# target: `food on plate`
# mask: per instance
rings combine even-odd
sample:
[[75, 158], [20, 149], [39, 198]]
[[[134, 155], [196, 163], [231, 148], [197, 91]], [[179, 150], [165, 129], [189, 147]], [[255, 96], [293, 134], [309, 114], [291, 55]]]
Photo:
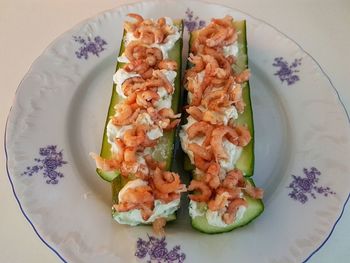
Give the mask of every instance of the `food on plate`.
[[193, 177], [188, 188], [190, 201], [189, 210], [193, 228], [206, 233], [220, 233], [229, 231], [248, 223], [262, 213], [264, 207], [262, 202], [263, 192], [262, 188], [257, 188], [249, 177], [253, 174], [254, 156], [254, 135], [253, 120], [248, 81], [250, 72], [247, 68], [247, 53], [245, 21], [234, 21], [230, 15], [220, 19], [212, 19], [209, 25], [190, 34], [190, 51], [188, 68], [185, 74], [185, 87], [187, 91], [186, 124], [182, 126], [180, 134], [181, 144], [188, 157], [185, 168], [192, 171]]
[[114, 84], [103, 139], [102, 147], [100, 155], [90, 154], [96, 163], [97, 171], [102, 178], [112, 183], [114, 204], [112, 210], [113, 218], [121, 224], [135, 225], [142, 224], [152, 224], [155, 232], [162, 234], [165, 223], [176, 218], [175, 211], [180, 207], [180, 194], [187, 189], [181, 182], [178, 174], [169, 171], [173, 157], [175, 130], [180, 121], [180, 114], [177, 114], [180, 92], [182, 41], [183, 24], [181, 20], [173, 20], [167, 17], [156, 19], [145, 19], [137, 14], [129, 14], [124, 26], [124, 33], [120, 50], [116, 71], [113, 77]]

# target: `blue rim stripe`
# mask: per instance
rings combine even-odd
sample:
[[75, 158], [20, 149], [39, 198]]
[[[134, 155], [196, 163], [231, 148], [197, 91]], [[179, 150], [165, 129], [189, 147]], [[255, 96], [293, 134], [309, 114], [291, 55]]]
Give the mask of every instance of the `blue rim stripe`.
[[350, 194], [349, 194], [343, 206], [340, 214], [333, 226], [330, 232], [326, 238], [319, 247], [308, 256], [303, 262], [307, 262], [312, 256], [318, 252], [329, 239], [331, 236], [342, 216], [344, 212], [346, 206], [350, 198]]
[[[6, 162], [6, 169], [8, 177], [9, 180], [11, 185], [12, 191], [17, 202], [22, 213], [31, 226], [36, 235], [38, 236], [40, 240], [64, 262], [67, 263], [67, 262], [59, 253], [59, 252], [54, 249], [51, 245], [47, 243], [37, 230], [34, 225], [24, 211], [21, 204], [19, 199], [15, 191], [15, 188], [12, 180], [10, 174], [8, 166], [8, 156], [6, 144], [7, 132], [7, 127], [10, 114], [10, 112], [7, 117], [5, 128], [4, 139], [4, 147]], [[12, 108], [11, 106], [10, 111], [11, 113]]]
[[[336, 94], [337, 97], [347, 117], [349, 124], [350, 122], [350, 117], [345, 105], [342, 100], [338, 91], [335, 87], [327, 73], [323, 69], [316, 59], [299, 44], [293, 39], [287, 35], [271, 24], [248, 13], [239, 9], [230, 7], [220, 4], [215, 5], [223, 6], [230, 9], [236, 10], [246, 15], [271, 27], [291, 41], [295, 44], [316, 63], [324, 75], [328, 80]], [[34, 225], [24, 211], [20, 202], [16, 194], [14, 185], [11, 178], [8, 167], [8, 157], [6, 145], [7, 127], [9, 118], [12, 108], [11, 107], [7, 117], [5, 128], [4, 141], [4, 146], [6, 162], [6, 169], [13, 193], [22, 213], [31, 226], [35, 233], [44, 244], [60, 258], [63, 262], [68, 263], [52, 246], [48, 244], [38, 232]], [[303, 262], [307, 262], [310, 258], [322, 248], [331, 236], [336, 226], [340, 220], [344, 212], [346, 206], [350, 198], [350, 192], [343, 206], [340, 214], [334, 224], [330, 232], [326, 238], [319, 247], [310, 254]], [[131, 5], [139, 4], [142, 2], [137, 2], [135, 3], [127, 4], [119, 6], [118, 8]], [[112, 9], [99, 13], [101, 14], [115, 10], [116, 9]], [[204, 2], [212, 5], [216, 3], [209, 2]], [[17, 96], [17, 92], [20, 85], [16, 89], [15, 93]], [[200, 1], [194, 0], [197, 2], [202, 2]]]

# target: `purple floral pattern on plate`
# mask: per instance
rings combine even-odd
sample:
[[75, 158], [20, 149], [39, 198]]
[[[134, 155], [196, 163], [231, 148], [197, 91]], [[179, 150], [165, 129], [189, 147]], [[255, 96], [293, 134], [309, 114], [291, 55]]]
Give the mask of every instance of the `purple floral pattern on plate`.
[[336, 194], [328, 187], [319, 186], [317, 185], [319, 181], [319, 177], [321, 173], [317, 168], [311, 167], [310, 169], [304, 168], [303, 170], [304, 176], [298, 176], [292, 175], [293, 181], [289, 184], [288, 188], [293, 190], [288, 194], [291, 198], [303, 204], [307, 202], [311, 196], [315, 200], [316, 198], [316, 194], [327, 196]]
[[40, 158], [35, 158], [34, 160], [37, 164], [32, 166], [28, 166], [24, 172], [20, 175], [34, 176], [32, 175], [42, 172], [44, 178], [47, 178], [46, 181], [47, 184], [57, 184], [60, 177], [61, 178], [65, 176], [60, 172], [56, 170], [68, 162], [63, 160], [63, 155], [62, 151], [57, 151], [57, 145], [50, 145], [39, 149]]
[[165, 241], [165, 237], [159, 238], [154, 237], [148, 235], [148, 240], [144, 240], [140, 238], [137, 241], [137, 249], [135, 253], [135, 256], [140, 259], [145, 259], [147, 263], [154, 263], [152, 262], [161, 263], [184, 263], [186, 256], [181, 250], [179, 245], [175, 246], [169, 251], [167, 247], [167, 242]]
[[85, 58], [83, 59], [88, 59], [89, 57], [89, 53], [98, 57], [100, 53], [105, 49], [106, 44], [107, 46], [107, 42], [99, 36], [97, 36], [92, 39], [88, 36], [86, 40], [80, 36], [73, 36], [74, 41], [80, 44], [81, 46], [78, 51], [75, 52], [76, 55], [78, 59]]
[[207, 23], [203, 20], [200, 20], [198, 16], [194, 16], [193, 11], [188, 8], [186, 11], [186, 17], [184, 20], [184, 24], [186, 28], [189, 32], [191, 32], [195, 30], [203, 28], [206, 24]]
[[299, 72], [298, 68], [301, 64], [301, 58], [299, 59], [295, 59], [289, 66], [289, 63], [281, 57], [278, 57], [274, 59], [274, 63], [272, 65], [279, 68], [277, 72], [274, 73], [274, 75], [278, 76], [282, 83], [283, 83], [285, 80], [288, 85], [291, 85], [300, 80], [299, 76], [295, 73]]

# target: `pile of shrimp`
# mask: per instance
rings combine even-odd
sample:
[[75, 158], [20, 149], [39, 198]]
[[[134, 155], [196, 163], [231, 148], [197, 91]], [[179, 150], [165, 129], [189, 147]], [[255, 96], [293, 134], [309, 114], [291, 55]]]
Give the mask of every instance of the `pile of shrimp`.
[[245, 147], [252, 140], [248, 127], [231, 122], [225, 125], [221, 111], [226, 107], [234, 105], [239, 113], [243, 113], [245, 105], [242, 96], [242, 84], [249, 79], [249, 69], [237, 74], [233, 71], [232, 66], [237, 59], [231, 55], [225, 57], [223, 47], [234, 43], [237, 39], [237, 34], [232, 17], [226, 16], [221, 19], [213, 19], [208, 26], [198, 31], [197, 37], [192, 44], [189, 60], [193, 66], [185, 73], [185, 86], [189, 93], [190, 101], [185, 111], [196, 121], [185, 129], [189, 141], [198, 138], [203, 138], [202, 143], [189, 143], [186, 150], [193, 152], [193, 161], [196, 168], [195, 173], [195, 179], [191, 181], [188, 190], [196, 192], [188, 197], [194, 201], [207, 203], [209, 211], [219, 211], [222, 215], [222, 220], [227, 224], [234, 222], [237, 209], [241, 206], [247, 206], [247, 201], [241, 197], [245, 194], [256, 199], [261, 199], [263, 195], [263, 190], [253, 186], [245, 180], [241, 171], [237, 169], [226, 172], [220, 168], [220, 160], [228, 160], [228, 155], [224, 148], [223, 141], [227, 140], [238, 147]]
[[128, 16], [134, 19], [134, 22], [130, 22], [128, 21], [124, 23], [124, 29], [128, 32], [132, 33], [135, 38], [140, 39], [144, 43], [150, 45], [155, 43], [158, 44], [164, 43], [168, 35], [170, 35], [174, 33], [173, 29], [168, 25], [166, 24], [166, 20], [164, 17], [160, 18], [156, 21], [149, 19], [145, 19], [141, 16], [137, 14], [128, 14]]
[[[125, 71], [139, 74], [140, 76], [129, 78], [123, 82], [122, 89], [126, 99], [116, 105], [115, 109], [116, 113], [111, 120], [114, 126], [129, 126], [122, 138], [115, 138], [114, 140], [117, 150], [113, 152], [113, 158], [105, 159], [95, 154], [91, 154], [98, 168], [104, 171], [119, 171], [121, 175], [129, 179], [136, 178], [146, 181], [148, 185], [126, 190], [122, 200], [113, 208], [117, 211], [124, 212], [140, 208], [143, 220], [148, 220], [153, 212], [155, 199], [167, 203], [180, 198], [180, 193], [186, 190], [185, 185], [181, 184], [179, 175], [165, 170], [165, 163], [155, 161], [150, 154], [144, 154], [145, 148], [154, 147], [158, 144], [158, 139], [150, 140], [146, 133], [155, 127], [165, 130], [174, 129], [180, 122], [180, 114], [175, 114], [171, 108], [157, 109], [156, 104], [160, 98], [157, 92], [159, 88], [164, 88], [169, 95], [173, 94], [174, 88], [161, 70], [176, 70], [178, 66], [176, 62], [168, 59], [164, 59], [160, 49], [149, 46], [153, 43], [162, 43], [172, 31], [165, 23], [165, 18], [161, 18], [154, 22], [150, 20], [144, 20], [139, 14], [129, 14], [128, 16], [134, 18], [136, 22], [125, 22], [125, 31], [132, 32], [136, 40], [132, 41], [126, 46], [124, 54], [130, 61], [122, 67]], [[165, 219], [159, 218], [153, 224], [156, 232], [162, 233], [165, 223]], [[137, 121], [141, 115], [147, 113], [153, 121], [152, 125]], [[137, 160], [141, 153], [144, 163]]]

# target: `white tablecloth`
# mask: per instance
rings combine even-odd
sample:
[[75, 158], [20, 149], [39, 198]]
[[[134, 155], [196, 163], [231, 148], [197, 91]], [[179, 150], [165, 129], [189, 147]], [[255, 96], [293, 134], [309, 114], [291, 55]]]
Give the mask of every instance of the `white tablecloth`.
[[[0, 132], [3, 139], [7, 114], [12, 104], [16, 88], [32, 63], [55, 38], [81, 21], [103, 11], [131, 1], [93, 0], [0, 0], [0, 75], [1, 81], [0, 92]], [[325, 0], [296, 0], [292, 1], [270, 0], [219, 0], [214, 2], [220, 3], [237, 8], [270, 23], [295, 40], [318, 61], [325, 71], [330, 77], [338, 91], [348, 111], [350, 111], [350, 35], [349, 31], [350, 19], [350, 1], [346, 0], [329, 1]], [[42, 243], [22, 214], [14, 197], [6, 172], [4, 151], [2, 149], [0, 167], [0, 262], [60, 262], [59, 258]], [[350, 262], [350, 209], [349, 204], [345, 209], [344, 213], [327, 243], [313, 256], [309, 262]]]

